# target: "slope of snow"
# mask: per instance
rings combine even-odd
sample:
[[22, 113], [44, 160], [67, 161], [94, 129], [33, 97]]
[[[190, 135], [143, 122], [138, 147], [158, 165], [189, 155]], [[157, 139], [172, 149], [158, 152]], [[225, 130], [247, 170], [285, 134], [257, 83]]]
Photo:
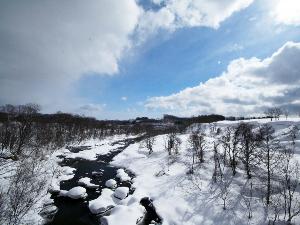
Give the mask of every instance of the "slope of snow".
[[[122, 167], [132, 172], [137, 176], [132, 180], [135, 191], [129, 198], [135, 199], [134, 203], [115, 207], [110, 215], [103, 218], [108, 225], [118, 225], [121, 220], [123, 225], [132, 224], [141, 216], [141, 210], [138, 203], [141, 198], [146, 196], [151, 197], [159, 215], [163, 218], [163, 225], [210, 225], [214, 224], [223, 225], [245, 225], [247, 224], [260, 225], [268, 224], [265, 207], [262, 203], [260, 196], [253, 196], [252, 203], [253, 216], [250, 221], [248, 217], [245, 196], [241, 195], [249, 183], [244, 173], [242, 165], [238, 167], [236, 176], [230, 180], [230, 191], [228, 192], [226, 201], [227, 209], [223, 211], [223, 202], [221, 198], [223, 192], [219, 186], [212, 183], [213, 165], [212, 145], [215, 140], [214, 134], [213, 136], [207, 124], [205, 132], [207, 135], [208, 147], [205, 153], [205, 162], [195, 170], [194, 175], [190, 175], [189, 172], [191, 161], [187, 139], [189, 134], [184, 134], [179, 136], [182, 141], [180, 154], [175, 157], [170, 158], [164, 149], [164, 145], [166, 136], [162, 135], [156, 137], [154, 151], [150, 156], [146, 150], [139, 148], [140, 144], [136, 143], [131, 145], [113, 159], [112, 165]], [[289, 120], [271, 121], [266, 119], [260, 120], [243, 121], [257, 125], [268, 122], [274, 127], [276, 135], [280, 135], [282, 141], [286, 141], [285, 134], [291, 125], [300, 125], [299, 120]], [[224, 128], [230, 125], [236, 125], [239, 121], [227, 121], [216, 123], [217, 127]], [[300, 141], [298, 135], [296, 143], [297, 149], [295, 156], [300, 162]], [[295, 220], [295, 224], [300, 224], [299, 216]], [[224, 172], [231, 174], [230, 169]]]

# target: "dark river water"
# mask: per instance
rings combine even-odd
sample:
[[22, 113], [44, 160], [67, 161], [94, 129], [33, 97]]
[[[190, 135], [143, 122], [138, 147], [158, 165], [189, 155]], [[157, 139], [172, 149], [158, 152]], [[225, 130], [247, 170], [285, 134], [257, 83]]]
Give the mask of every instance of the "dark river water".
[[[116, 147], [116, 149], [110, 153], [106, 155], [99, 155], [96, 161], [91, 161], [80, 159], [64, 159], [62, 163], [59, 164], [62, 166], [69, 166], [76, 169], [75, 176], [71, 179], [60, 183], [61, 190], [68, 190], [78, 185], [78, 180], [83, 177], [87, 177], [91, 178], [91, 183], [99, 185], [99, 188], [93, 189], [86, 188], [88, 196], [84, 199], [78, 200], [74, 200], [69, 198], [63, 197], [58, 197], [54, 194], [51, 196], [54, 200], [55, 205], [58, 207], [58, 211], [55, 215], [53, 220], [46, 224], [51, 225], [99, 225], [99, 218], [96, 216], [90, 213], [88, 206], [88, 201], [92, 200], [96, 198], [101, 194], [101, 190], [105, 187], [105, 182], [110, 179], [116, 178], [117, 170], [119, 168], [110, 166], [109, 164], [112, 160], [114, 156], [118, 154], [129, 145], [135, 141], [135, 139], [128, 139], [114, 144], [121, 144], [121, 147]], [[83, 146], [74, 148], [70, 147], [69, 150], [73, 152], [77, 152], [88, 148], [88, 146]], [[118, 186], [126, 186], [130, 188], [131, 184], [130, 182], [126, 182], [120, 183], [117, 178]], [[97, 176], [93, 175], [92, 172], [98, 172]], [[133, 175], [126, 171], [131, 177]], [[131, 189], [131, 194], [133, 191]]]

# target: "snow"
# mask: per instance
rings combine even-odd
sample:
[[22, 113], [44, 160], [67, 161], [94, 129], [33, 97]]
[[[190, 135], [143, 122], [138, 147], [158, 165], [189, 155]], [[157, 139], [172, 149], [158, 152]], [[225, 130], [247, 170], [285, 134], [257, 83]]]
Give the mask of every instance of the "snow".
[[143, 209], [141, 206], [135, 205], [135, 208], [122, 205], [118, 205], [111, 210], [111, 215], [113, 216], [106, 216], [102, 218], [101, 219], [101, 224], [105, 225], [106, 224], [120, 225], [120, 221], [122, 221], [122, 224], [132, 224], [132, 225], [136, 224], [137, 221], [136, 218], [140, 218], [143, 214]]
[[82, 146], [90, 146], [90, 149], [85, 150], [77, 152], [78, 153], [73, 153], [69, 151], [68, 150], [64, 151], [64, 156], [67, 158], [72, 159], [76, 159], [95, 160], [97, 159], [97, 155], [104, 155], [114, 150], [121, 145], [115, 144], [117, 145], [110, 145], [114, 142], [122, 140], [126, 138], [126, 136], [124, 135], [115, 135], [117, 136], [107, 138], [102, 140], [96, 139], [89, 139], [79, 144]]
[[118, 168], [116, 177], [120, 179], [121, 182], [127, 181], [131, 180], [130, 176], [126, 173], [124, 169], [119, 169]]
[[[147, 151], [139, 148], [140, 143], [132, 144], [114, 158], [111, 165], [124, 168], [135, 174], [135, 178], [132, 181], [132, 187], [136, 189], [133, 194], [127, 197], [127, 203], [115, 207], [109, 216], [105, 216], [102, 220], [109, 225], [119, 225], [121, 220], [123, 225], [127, 225], [134, 224], [142, 214], [141, 210], [138, 203], [142, 197], [151, 197], [158, 213], [163, 219], [163, 225], [196, 225], [200, 224], [205, 225], [210, 225], [214, 224], [223, 225], [245, 225], [247, 224], [260, 225], [268, 224], [265, 208], [261, 200], [260, 196], [254, 196], [252, 204], [253, 212], [253, 217], [250, 221], [247, 217], [247, 210], [243, 201], [241, 194], [248, 181], [244, 173], [242, 165], [237, 169], [237, 174], [232, 180], [227, 202], [227, 210], [223, 210], [220, 195], [220, 188], [211, 183], [213, 170], [212, 153], [212, 144], [216, 139], [215, 134], [211, 133], [208, 125], [204, 126], [209, 146], [205, 153], [206, 162], [195, 171], [194, 175], [186, 175], [190, 167], [191, 160], [189, 157], [187, 141], [189, 133], [180, 135], [179, 136], [182, 141], [180, 152], [175, 158], [170, 159], [164, 148], [165, 135], [157, 135], [152, 154], [148, 155]], [[275, 134], [280, 136], [280, 141], [287, 141], [285, 134], [293, 124], [300, 127], [300, 119], [294, 120], [294, 119], [275, 121], [270, 122], [269, 118], [262, 120], [251, 120], [242, 122], [250, 123], [256, 126], [266, 123], [270, 123], [275, 128]], [[224, 128], [228, 126], [236, 126], [240, 121], [224, 121], [215, 123], [217, 127]], [[300, 162], [300, 139], [299, 134], [295, 145], [298, 147], [295, 157]], [[119, 169], [117, 177], [121, 177], [125, 173], [124, 169]], [[299, 217], [293, 223], [300, 224]], [[134, 203], [130, 204], [131, 199], [135, 199]]]
[[91, 178], [87, 177], [82, 177], [84, 178], [80, 178], [78, 181], [78, 184], [86, 186], [88, 188], [97, 188], [100, 186], [92, 183], [91, 182]]
[[129, 192], [129, 188], [127, 187], [119, 187], [115, 190], [114, 195], [115, 197], [121, 200], [127, 197], [127, 196]]
[[105, 186], [109, 188], [115, 188], [117, 184], [117, 183], [114, 179], [110, 179], [105, 182]]
[[76, 186], [78, 187], [75, 187], [69, 190], [70, 191], [62, 190], [60, 191], [59, 196], [72, 198], [73, 199], [78, 199], [85, 198], [87, 196], [86, 189], [80, 186]]
[[[158, 135], [153, 148], [153, 152], [150, 156], [147, 151], [139, 148], [140, 143], [132, 144], [114, 158], [111, 165], [124, 168], [117, 171], [117, 178], [121, 181], [127, 181], [131, 179], [125, 170], [136, 174], [131, 184], [135, 191], [126, 197], [130, 189], [123, 187], [119, 187], [114, 191], [108, 188], [103, 189], [100, 196], [96, 199], [89, 201], [89, 209], [94, 214], [104, 213], [112, 207], [110, 215], [104, 216], [102, 220], [109, 225], [119, 225], [121, 220], [123, 225], [133, 225], [144, 214], [143, 207], [138, 203], [142, 197], [151, 197], [158, 213], [164, 220], [163, 225], [208, 225], [212, 224], [225, 225], [244, 225], [248, 224], [259, 225], [267, 224], [264, 207], [259, 197], [255, 196], [252, 203], [253, 213], [253, 218], [248, 220], [240, 193], [248, 182], [242, 169], [238, 168], [236, 177], [232, 179], [231, 188], [228, 199], [228, 210], [222, 210], [222, 203], [218, 197], [220, 192], [211, 182], [213, 167], [212, 158], [212, 149], [208, 148], [205, 153], [206, 161], [196, 170], [194, 175], [187, 175], [190, 165], [187, 142], [189, 133], [180, 135], [182, 142], [180, 154], [171, 160], [164, 148], [165, 135]], [[95, 160], [97, 155], [106, 154], [113, 150], [118, 146], [111, 146], [112, 141], [121, 140], [126, 136], [118, 136], [99, 141], [92, 139], [82, 144], [91, 146], [91, 148], [77, 153], [73, 153], [66, 149], [60, 149], [48, 158], [45, 166], [50, 172], [51, 164], [63, 161], [55, 156], [63, 155], [67, 158], [78, 158], [90, 160]], [[86, 189], [82, 187], [75, 187], [70, 190], [60, 190], [59, 181], [72, 179], [76, 170], [70, 167], [59, 167], [55, 168], [56, 173], [52, 180], [49, 176], [49, 184], [45, 189], [49, 187], [54, 191], [60, 191], [60, 196], [64, 196], [77, 199], [86, 197]], [[259, 125], [263, 123], [271, 123], [282, 142], [287, 142], [286, 133], [292, 125], [300, 125], [300, 120], [290, 119], [270, 122], [269, 118], [262, 120], [251, 120], [243, 122]], [[224, 121], [215, 123], [217, 127], [224, 128], [228, 126], [233, 126], [242, 121]], [[39, 210], [34, 210], [27, 217], [34, 218], [32, 224], [39, 224], [41, 218], [38, 214]], [[205, 131], [210, 147], [216, 137], [210, 135], [209, 125], [205, 125]], [[300, 162], [300, 139], [298, 134], [296, 142], [297, 149], [294, 157]], [[83, 177], [80, 184], [87, 186], [92, 184], [90, 178]], [[113, 179], [106, 182], [106, 186], [111, 188], [117, 182]], [[7, 179], [0, 177], [1, 184], [5, 184]], [[43, 201], [49, 199], [49, 194], [39, 204], [43, 206]], [[300, 224], [299, 216], [293, 224]], [[52, 201], [48, 200], [50, 206]], [[50, 211], [55, 209], [50, 207]]]
[[75, 173], [76, 169], [68, 166], [64, 166], [62, 167], [61, 167], [59, 172], [60, 172], [59, 180], [62, 181], [69, 180], [73, 178], [75, 174], [74, 171]]
[[111, 190], [107, 188], [104, 188], [102, 191], [100, 196], [96, 199], [90, 201], [89, 204], [89, 208], [92, 214], [99, 214], [104, 212], [116, 205], [116, 204], [118, 201], [118, 200], [114, 198], [113, 193], [115, 193]]

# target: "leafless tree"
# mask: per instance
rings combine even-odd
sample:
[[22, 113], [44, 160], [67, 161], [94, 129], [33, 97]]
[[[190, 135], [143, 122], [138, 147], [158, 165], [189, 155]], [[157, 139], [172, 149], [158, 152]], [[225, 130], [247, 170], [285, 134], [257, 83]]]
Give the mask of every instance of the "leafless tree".
[[296, 146], [296, 138], [299, 133], [299, 128], [296, 126], [291, 126], [287, 136], [290, 138], [290, 146], [285, 147], [283, 153], [284, 157], [282, 161], [283, 166], [282, 167], [283, 178], [281, 182], [282, 182], [283, 189], [282, 194], [284, 198], [284, 218], [288, 224], [291, 224], [293, 217], [300, 215], [300, 196], [296, 191], [299, 187], [299, 183], [298, 181], [300, 177], [299, 165], [297, 161], [293, 160]]
[[270, 108], [266, 109], [265, 113], [266, 115], [267, 116], [271, 118], [271, 122], [273, 118], [277, 119], [278, 121], [280, 117], [283, 113], [282, 109], [281, 109], [278, 107], [272, 107], [274, 108]]
[[180, 139], [175, 132], [171, 132], [173, 133], [168, 134], [165, 140], [165, 149], [168, 153], [170, 156], [175, 155], [177, 155], [179, 153], [179, 149], [181, 144], [181, 140]]
[[39, 164], [30, 160], [23, 160], [19, 165], [14, 176], [10, 179], [10, 185], [6, 197], [5, 217], [6, 223], [4, 224], [12, 225], [16, 225], [21, 224], [21, 221], [27, 213], [28, 213], [41, 197], [41, 194], [45, 187], [46, 180], [41, 172], [41, 168]]
[[229, 126], [225, 128], [225, 129], [222, 136], [220, 138], [220, 143], [222, 144], [224, 151], [223, 160], [224, 158], [224, 165], [228, 164], [227, 163], [227, 157], [229, 160], [229, 164], [232, 169], [233, 177], [236, 173], [236, 170], [238, 153], [238, 149], [237, 149], [239, 141], [238, 134], [238, 130], [233, 127]]
[[[266, 205], [267, 211], [268, 212], [269, 224], [275, 225], [278, 220], [279, 220], [282, 213], [282, 200], [281, 195], [275, 194], [277, 195], [272, 195], [271, 198], [270, 204]], [[278, 193], [281, 191], [279, 190], [274, 191]]]
[[289, 113], [288, 109], [284, 109], [286, 110], [283, 110], [283, 113], [286, 118], [287, 121], [289, 114]]
[[191, 172], [192, 174], [194, 171], [194, 165], [197, 163], [203, 163], [204, 161], [204, 153], [207, 146], [207, 144], [205, 138], [205, 134], [200, 128], [191, 133], [188, 140], [189, 146], [191, 148], [189, 148], [192, 155], [192, 159]]
[[275, 130], [272, 126], [268, 124], [263, 124], [259, 129], [259, 137], [260, 143], [259, 148], [260, 146], [259, 159], [260, 163], [263, 169], [266, 170], [267, 178], [266, 176], [267, 182], [266, 200], [266, 204], [269, 205], [272, 192], [272, 179], [274, 175], [276, 167], [278, 167], [279, 160], [283, 159], [282, 158], [280, 153], [282, 147], [277, 139], [275, 139], [274, 134]]
[[274, 116], [274, 109], [273, 108], [269, 108], [265, 110], [264, 114], [271, 119], [271, 122], [273, 120]]
[[213, 154], [214, 168], [213, 175], [212, 179], [213, 177], [213, 182], [216, 183], [220, 177], [221, 179], [223, 175], [223, 174], [222, 170], [221, 165], [220, 155], [218, 151], [218, 147], [219, 143], [215, 141], [214, 143], [213, 141]]
[[237, 134], [239, 138], [239, 157], [242, 162], [244, 165], [248, 180], [249, 179], [251, 179], [252, 175], [252, 168], [254, 163], [256, 163], [255, 158], [256, 160], [257, 143], [257, 139], [256, 135], [253, 131], [253, 125], [252, 125], [248, 123], [243, 123], [243, 122], [238, 125], [237, 130]]
[[242, 202], [241, 200], [242, 205], [244, 205], [247, 210], [248, 217], [249, 221], [252, 217], [253, 215], [252, 202], [253, 204], [253, 186], [252, 179], [248, 180], [247, 180], [244, 188], [242, 192], [241, 191]]
[[226, 171], [225, 172], [226, 168], [224, 167], [223, 166], [222, 177], [221, 175], [217, 182], [220, 190], [220, 197], [222, 201], [223, 205], [223, 210], [226, 210], [227, 206], [227, 201], [230, 196], [231, 190], [231, 185], [232, 179]]
[[148, 151], [149, 155], [153, 153], [153, 147], [155, 140], [155, 136], [151, 136], [149, 135], [143, 140], [142, 145], [142, 146], [148, 149]]

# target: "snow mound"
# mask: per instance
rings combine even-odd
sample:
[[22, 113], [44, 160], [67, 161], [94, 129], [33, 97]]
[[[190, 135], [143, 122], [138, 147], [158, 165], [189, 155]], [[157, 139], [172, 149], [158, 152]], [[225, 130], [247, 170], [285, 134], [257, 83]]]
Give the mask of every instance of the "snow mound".
[[63, 169], [61, 170], [64, 175], [72, 175], [76, 169], [68, 166], [64, 166], [60, 169]]
[[122, 205], [119, 205], [112, 209], [111, 214], [110, 216], [105, 216], [101, 218], [101, 224], [108, 225], [119, 225], [120, 223], [120, 221], [127, 221], [124, 223], [129, 224], [136, 224], [138, 217], [139, 219], [142, 215], [143, 217], [143, 209], [142, 207], [138, 205], [134, 205], [134, 207], [130, 207]]
[[96, 199], [93, 200], [89, 202], [89, 208], [92, 214], [100, 214], [105, 212], [111, 208], [114, 207], [117, 201], [114, 199], [113, 195], [113, 191], [107, 188], [104, 188], [102, 191], [101, 195]]
[[100, 186], [92, 183], [91, 184], [91, 179], [88, 177], [82, 177], [84, 178], [80, 178], [78, 182], [78, 184], [86, 186], [88, 188], [97, 188]]
[[115, 188], [117, 184], [117, 183], [114, 179], [110, 179], [106, 181], [105, 186], [109, 188]]
[[125, 169], [119, 169], [118, 168], [116, 177], [120, 179], [121, 182], [126, 181], [132, 180], [131, 179], [128, 174], [123, 170]]
[[87, 196], [86, 189], [82, 187], [78, 186], [73, 188], [68, 191], [65, 190], [61, 190], [59, 196], [68, 197], [74, 199], [78, 199], [85, 198]]
[[129, 188], [127, 187], [119, 187], [115, 190], [114, 195], [115, 197], [121, 200], [127, 197], [129, 192]]
[[73, 178], [75, 174], [73, 173], [77, 170], [76, 169], [71, 167], [66, 166], [62, 166], [64, 167], [61, 167], [60, 171], [60, 175], [58, 179], [61, 181], [65, 180], [69, 180]]

